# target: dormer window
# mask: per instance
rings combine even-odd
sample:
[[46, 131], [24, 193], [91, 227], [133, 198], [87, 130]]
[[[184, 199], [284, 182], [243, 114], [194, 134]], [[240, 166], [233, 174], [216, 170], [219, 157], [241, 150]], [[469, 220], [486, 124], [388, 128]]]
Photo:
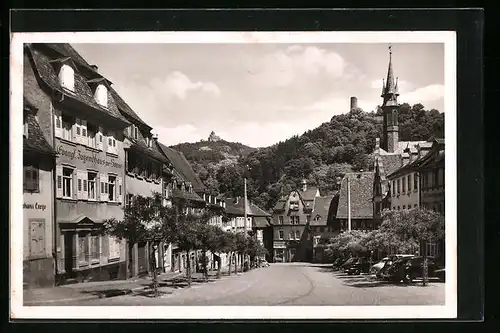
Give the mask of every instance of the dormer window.
[[108, 104], [107, 87], [103, 84], [99, 84], [96, 89], [94, 95], [94, 97], [97, 103], [106, 108], [107, 108]]
[[59, 74], [59, 81], [62, 87], [68, 90], [73, 91], [74, 91], [74, 71], [72, 67], [66, 64], [63, 64], [60, 69]]
[[150, 137], [146, 137], [146, 141], [147, 145], [148, 148], [152, 148], [152, 141]]

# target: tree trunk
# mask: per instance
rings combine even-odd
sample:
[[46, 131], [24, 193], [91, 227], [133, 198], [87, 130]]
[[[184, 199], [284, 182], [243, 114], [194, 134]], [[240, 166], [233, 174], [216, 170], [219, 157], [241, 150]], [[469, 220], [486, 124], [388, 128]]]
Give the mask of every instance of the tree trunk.
[[235, 262], [234, 265], [235, 266], [234, 269], [234, 273], [236, 274], [238, 273], [237, 266], [238, 254], [239, 253], [235, 252], [234, 257]]
[[190, 253], [191, 252], [187, 251], [187, 255], [186, 262], [187, 266], [186, 270], [188, 285], [188, 287], [191, 287], [191, 268]]
[[134, 275], [134, 269], [133, 264], [134, 266], [133, 257], [133, 250], [134, 244], [130, 242], [127, 242], [128, 246], [128, 278], [132, 278]]
[[427, 253], [427, 241], [424, 241], [423, 243], [422, 256], [423, 260], [422, 263], [423, 275], [422, 273], [423, 281], [423, 286], [425, 286], [427, 285], [428, 277], [428, 272]]
[[231, 275], [232, 263], [232, 253], [230, 250], [228, 253], [229, 263], [229, 268], [228, 273], [229, 277]]
[[221, 265], [222, 261], [221, 259], [221, 255], [219, 252], [219, 255], [217, 257], [217, 278], [218, 280], [221, 276]]
[[204, 249], [203, 252], [203, 258], [204, 274], [205, 281], [208, 281], [208, 262], [206, 252], [208, 250]]
[[158, 285], [158, 280], [156, 263], [155, 252], [155, 243], [151, 243], [150, 248], [150, 266], [152, 271], [152, 275], [153, 279], [152, 284], [153, 288], [154, 296], [157, 297], [159, 296]]

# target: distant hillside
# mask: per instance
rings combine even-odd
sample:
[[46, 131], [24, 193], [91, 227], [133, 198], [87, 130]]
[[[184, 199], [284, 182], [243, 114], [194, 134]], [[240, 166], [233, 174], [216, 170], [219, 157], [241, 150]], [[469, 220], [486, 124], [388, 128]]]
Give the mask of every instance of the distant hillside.
[[247, 156], [258, 149], [250, 147], [237, 142], [229, 142], [220, 138], [213, 131], [206, 141], [202, 140], [194, 143], [183, 143], [172, 146], [171, 147], [182, 152], [192, 165], [194, 170], [209, 190], [210, 188], [214, 194], [219, 192], [219, 187], [214, 174], [223, 167], [238, 164], [239, 160]]
[[[358, 170], [369, 170], [373, 168], [373, 160], [371, 154], [375, 146], [375, 139], [382, 136], [381, 111], [365, 113], [360, 109], [355, 109], [348, 113], [334, 116], [331, 120], [298, 136], [294, 136], [269, 147], [257, 149], [251, 148], [238, 143], [230, 143], [222, 140], [212, 133], [209, 141], [181, 144], [174, 147], [184, 153], [206, 186], [215, 193], [233, 197], [243, 195], [243, 177], [247, 178], [248, 197], [262, 208], [268, 209], [274, 206], [281, 193], [286, 192], [298, 185], [303, 177], [308, 179], [308, 183], [319, 188], [322, 195], [334, 193], [338, 188], [337, 179], [347, 172]], [[399, 124], [400, 140], [426, 140], [432, 136], [444, 138], [444, 114], [436, 110], [425, 110], [422, 104], [411, 105], [405, 103], [399, 107]]]

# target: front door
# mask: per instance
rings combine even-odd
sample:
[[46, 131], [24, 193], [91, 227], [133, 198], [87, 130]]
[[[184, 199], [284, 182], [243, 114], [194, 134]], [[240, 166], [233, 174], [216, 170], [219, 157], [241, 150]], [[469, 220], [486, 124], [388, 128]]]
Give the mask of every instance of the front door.
[[73, 270], [74, 256], [74, 233], [72, 232], [65, 232], [64, 235], [64, 239], [65, 265], [65, 269], [66, 273], [71, 274]]
[[146, 243], [139, 243], [138, 246], [138, 273], [140, 274], [148, 273], [147, 262]]

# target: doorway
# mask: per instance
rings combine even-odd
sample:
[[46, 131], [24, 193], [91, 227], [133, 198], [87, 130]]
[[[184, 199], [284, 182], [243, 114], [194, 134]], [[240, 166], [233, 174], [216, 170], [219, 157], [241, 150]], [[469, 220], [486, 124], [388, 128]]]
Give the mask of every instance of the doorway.
[[65, 263], [64, 261], [65, 269], [66, 273], [71, 276], [73, 272], [74, 252], [74, 232], [65, 232], [64, 235], [64, 247]]

